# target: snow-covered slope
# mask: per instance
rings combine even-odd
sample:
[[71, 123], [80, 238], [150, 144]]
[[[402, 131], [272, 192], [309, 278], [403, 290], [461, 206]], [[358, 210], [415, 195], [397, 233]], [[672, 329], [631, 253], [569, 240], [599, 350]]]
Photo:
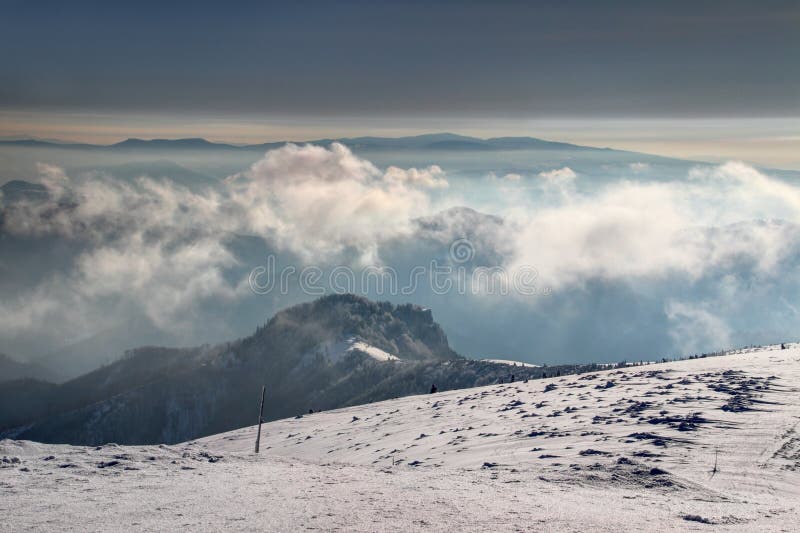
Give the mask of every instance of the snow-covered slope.
[[503, 364], [511, 366], [518, 366], [522, 367], [535, 368], [539, 367], [539, 365], [512, 360], [502, 359], [494, 359], [491, 358], [487, 359], [480, 359], [486, 362], [499, 364]]
[[398, 360], [398, 357], [385, 351], [361, 341], [354, 341], [348, 351], [356, 351], [364, 353], [376, 360], [381, 361], [387, 361]]
[[545, 530], [602, 531], [687, 529], [795, 531], [800, 512], [800, 347], [770, 347], [729, 355], [417, 396], [272, 422], [262, 427], [261, 454], [253, 454], [256, 428], [250, 427], [175, 446], [107, 446], [91, 448], [4, 441], [0, 445], [0, 456], [7, 456], [0, 472], [0, 510], [5, 518], [0, 529], [202, 530], [227, 529], [389, 531], [437, 530], [500, 531]]
[[319, 355], [323, 356], [328, 362], [333, 363], [339, 362], [348, 355], [355, 352], [364, 354], [378, 361], [387, 361], [400, 360], [397, 356], [369, 344], [365, 342], [357, 336], [347, 336], [346, 338], [323, 342], [317, 345], [305, 355], [305, 360], [311, 360], [314, 356]]

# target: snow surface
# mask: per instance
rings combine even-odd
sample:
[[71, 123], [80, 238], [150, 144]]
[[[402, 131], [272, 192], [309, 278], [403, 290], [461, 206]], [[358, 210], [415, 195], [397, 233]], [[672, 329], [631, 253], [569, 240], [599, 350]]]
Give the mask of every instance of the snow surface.
[[499, 364], [503, 364], [513, 366], [517, 366], [535, 368], [539, 367], [539, 365], [512, 360], [500, 359], [481, 359], [481, 361], [486, 362]]
[[332, 363], [337, 362], [346, 356], [353, 352], [359, 352], [379, 361], [384, 361], [399, 360], [398, 357], [381, 349], [371, 345], [365, 342], [356, 336], [351, 336], [346, 338], [321, 343], [304, 355], [307, 360], [312, 360], [314, 355], [319, 354], [323, 356]]
[[375, 360], [382, 361], [398, 360], [400, 359], [396, 356], [378, 348], [361, 341], [353, 341], [347, 352], [358, 351], [365, 353]]
[[254, 455], [255, 426], [172, 446], [124, 446], [80, 447], [5, 440], [0, 443], [0, 506], [2, 531], [47, 530], [171, 531], [267, 530], [420, 531], [640, 531], [679, 530], [796, 531], [800, 513], [800, 351], [795, 345], [785, 350], [769, 347], [732, 355], [415, 396], [273, 422], [262, 426], [261, 454]]

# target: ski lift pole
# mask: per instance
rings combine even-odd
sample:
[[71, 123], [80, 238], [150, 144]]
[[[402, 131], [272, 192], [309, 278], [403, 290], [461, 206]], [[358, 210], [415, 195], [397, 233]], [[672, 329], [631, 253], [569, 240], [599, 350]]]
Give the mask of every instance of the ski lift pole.
[[257, 437], [255, 444], [255, 454], [259, 453], [261, 432], [261, 428], [263, 421], [263, 413], [265, 393], [265, 385], [262, 387], [260, 409], [259, 413]]

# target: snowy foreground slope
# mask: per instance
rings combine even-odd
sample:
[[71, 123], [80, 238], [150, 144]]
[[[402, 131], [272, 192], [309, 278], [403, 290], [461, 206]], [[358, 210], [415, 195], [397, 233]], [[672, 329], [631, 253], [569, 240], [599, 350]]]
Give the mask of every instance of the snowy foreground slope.
[[786, 350], [770, 347], [724, 356], [416, 396], [264, 424], [260, 455], [254, 455], [255, 426], [175, 446], [128, 446], [76, 447], [7, 440], [0, 442], [0, 507], [2, 531], [49, 530], [281, 530], [406, 531], [413, 530], [492, 531], [684, 530], [796, 531], [800, 512], [800, 347], [793, 345]]

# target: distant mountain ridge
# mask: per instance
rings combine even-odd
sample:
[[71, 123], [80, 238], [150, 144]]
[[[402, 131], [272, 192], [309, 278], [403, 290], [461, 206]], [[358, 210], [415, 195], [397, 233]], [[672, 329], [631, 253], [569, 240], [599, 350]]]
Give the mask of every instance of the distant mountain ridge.
[[106, 151], [155, 150], [219, 150], [242, 151], [262, 151], [277, 148], [287, 143], [320, 145], [325, 146], [338, 142], [353, 148], [366, 149], [380, 149], [451, 150], [466, 151], [547, 149], [552, 150], [608, 150], [562, 142], [550, 141], [532, 137], [500, 137], [484, 139], [449, 133], [437, 133], [393, 138], [369, 136], [348, 138], [330, 138], [301, 141], [284, 141], [239, 145], [211, 141], [201, 138], [159, 139], [149, 139], [131, 138], [109, 145], [55, 142], [35, 139], [0, 140], [0, 146], [41, 147], [64, 149], [85, 149]]

